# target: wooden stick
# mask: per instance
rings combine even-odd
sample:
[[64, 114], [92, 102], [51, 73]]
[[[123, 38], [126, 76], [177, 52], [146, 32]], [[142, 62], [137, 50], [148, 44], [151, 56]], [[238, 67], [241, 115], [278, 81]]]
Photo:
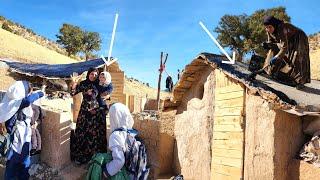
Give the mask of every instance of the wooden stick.
[[158, 80], [158, 84], [157, 99], [157, 110], [159, 110], [160, 106], [160, 96], [161, 84], [162, 70], [162, 66], [163, 66], [162, 62], [163, 56], [163, 52], [161, 52], [160, 61], [159, 76]]

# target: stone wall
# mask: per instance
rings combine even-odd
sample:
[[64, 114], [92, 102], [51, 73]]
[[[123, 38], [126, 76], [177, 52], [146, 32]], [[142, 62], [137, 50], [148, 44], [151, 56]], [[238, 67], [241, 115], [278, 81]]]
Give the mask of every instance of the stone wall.
[[212, 134], [214, 103], [214, 73], [211, 68], [207, 68], [200, 73], [195, 75], [198, 79], [189, 90], [185, 93], [181, 103], [177, 110], [177, 113], [174, 126], [174, 131], [176, 142], [174, 152], [175, 156], [174, 157], [175, 173], [181, 173], [187, 179], [210, 179], [211, 148]]
[[[144, 110], [158, 110], [157, 100], [155, 99], [147, 99], [145, 104], [144, 106]], [[160, 99], [160, 108], [163, 107], [163, 103], [164, 101]]]
[[245, 138], [245, 170], [244, 174], [245, 179], [290, 179], [289, 177], [299, 172], [298, 169], [289, 171], [290, 162], [292, 162], [302, 146], [304, 139], [302, 131], [302, 121], [298, 116], [292, 115], [282, 111], [274, 110], [270, 109], [268, 102], [264, 101], [260, 96], [246, 95], [246, 127]]

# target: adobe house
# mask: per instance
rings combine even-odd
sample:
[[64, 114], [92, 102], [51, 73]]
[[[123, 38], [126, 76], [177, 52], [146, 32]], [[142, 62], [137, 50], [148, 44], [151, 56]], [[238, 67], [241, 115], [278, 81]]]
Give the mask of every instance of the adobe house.
[[303, 132], [303, 122], [309, 119], [320, 116], [320, 81], [314, 81], [301, 91], [279, 83], [259, 75], [255, 81], [246, 81], [246, 76], [250, 73], [244, 65], [240, 63], [232, 65], [220, 63], [223, 60], [227, 60], [224, 56], [206, 53], [202, 53], [186, 66], [180, 80], [175, 87], [173, 92], [174, 96], [173, 100], [167, 100], [164, 104], [164, 111], [174, 111], [173, 136], [175, 143], [172, 147], [174, 155], [172, 170], [175, 175], [180, 173], [187, 179], [300, 179], [319, 178], [320, 170], [311, 165], [296, 159], [299, 151], [307, 140]]

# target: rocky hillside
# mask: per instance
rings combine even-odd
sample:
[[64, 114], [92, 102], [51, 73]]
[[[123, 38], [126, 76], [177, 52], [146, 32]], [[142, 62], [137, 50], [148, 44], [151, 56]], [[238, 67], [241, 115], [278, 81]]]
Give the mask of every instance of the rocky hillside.
[[[32, 30], [18, 23], [13, 22], [6, 18], [2, 16], [0, 16], [0, 28], [22, 37], [28, 40], [36, 43], [40, 45], [63, 55], [67, 55], [67, 53], [65, 49], [55, 42], [45, 37], [38, 35]], [[77, 59], [81, 59], [78, 57], [73, 57], [73, 58]]]
[[[77, 61], [54, 51], [49, 49], [29, 40], [23, 38], [17, 35], [2, 29], [0, 29], [0, 58], [7, 58], [17, 60], [21, 62], [32, 63], [60, 64], [72, 63]], [[149, 98], [156, 98], [156, 90], [132, 78], [133, 79], [126, 79], [125, 83], [125, 87], [124, 92], [130, 94], [135, 95], [141, 97], [146, 97], [147, 93]], [[0, 62], [0, 89], [6, 89], [13, 83], [14, 79], [8, 75], [7, 71]], [[169, 95], [166, 93], [164, 93], [162, 97]]]

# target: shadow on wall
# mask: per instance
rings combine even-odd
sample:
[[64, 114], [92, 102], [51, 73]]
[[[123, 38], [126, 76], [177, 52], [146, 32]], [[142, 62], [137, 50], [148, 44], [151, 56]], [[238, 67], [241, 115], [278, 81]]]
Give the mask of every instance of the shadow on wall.
[[175, 139], [174, 144], [174, 156], [173, 160], [175, 167], [174, 165], [174, 169], [173, 167], [175, 173], [177, 174], [181, 174], [181, 167], [178, 155], [179, 153], [178, 154], [179, 149], [178, 151], [177, 141]]
[[275, 177], [282, 179], [300, 179], [300, 163], [297, 163], [299, 154], [299, 152], [306, 141], [306, 137], [303, 132], [303, 121], [301, 117], [281, 111], [276, 110], [276, 113], [274, 125], [275, 130], [274, 134], [274, 138], [275, 156], [274, 161], [275, 159]]
[[160, 133], [160, 139], [159, 158], [159, 163], [160, 165], [159, 176], [164, 175], [172, 175], [174, 172], [173, 161], [174, 163], [174, 149], [175, 141], [174, 137], [171, 136], [165, 133]]
[[199, 72], [195, 73], [195, 77], [197, 77], [197, 80], [194, 81], [194, 85], [193, 83], [190, 88], [187, 90], [183, 96], [182, 101], [177, 110], [177, 115], [180, 114], [181, 114], [185, 111], [187, 111], [187, 104], [191, 99], [196, 98], [200, 100], [202, 100], [204, 95], [204, 91], [205, 91], [204, 85], [206, 82], [208, 77], [212, 71], [210, 68], [206, 68], [208, 69], [204, 69], [200, 74]]

